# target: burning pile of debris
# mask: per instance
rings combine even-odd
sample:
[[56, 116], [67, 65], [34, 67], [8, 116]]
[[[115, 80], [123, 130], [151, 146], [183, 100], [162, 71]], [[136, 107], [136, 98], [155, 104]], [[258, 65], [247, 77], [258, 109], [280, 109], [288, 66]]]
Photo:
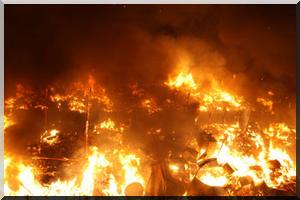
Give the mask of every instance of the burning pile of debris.
[[[295, 195], [295, 180], [296, 172], [295, 155], [296, 130], [283, 122], [276, 120], [272, 98], [275, 94], [269, 90], [266, 96], [270, 99], [258, 97], [255, 105], [250, 103], [244, 98], [223, 89], [216, 81], [212, 81], [210, 89], [205, 88], [189, 73], [181, 72], [162, 83], [151, 87], [156, 95], [151, 94], [137, 83], [128, 85], [128, 94], [124, 91], [130, 100], [120, 101], [118, 95], [109, 93], [90, 76], [88, 81], [72, 83], [69, 87], [50, 86], [40, 94], [18, 84], [16, 96], [5, 99], [5, 195], [227, 195]], [[256, 120], [258, 115], [266, 121]]]

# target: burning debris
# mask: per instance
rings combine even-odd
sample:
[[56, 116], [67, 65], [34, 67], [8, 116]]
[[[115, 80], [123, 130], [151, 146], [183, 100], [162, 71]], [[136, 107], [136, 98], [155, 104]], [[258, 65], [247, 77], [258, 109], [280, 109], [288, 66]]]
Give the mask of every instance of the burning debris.
[[[296, 158], [292, 153], [295, 149], [295, 129], [282, 122], [275, 120], [269, 124], [258, 121], [251, 116], [258, 109], [244, 98], [224, 90], [213, 80], [210, 88], [204, 88], [191, 73], [187, 74], [181, 72], [158, 87], [166, 93], [165, 98], [153, 96], [136, 84], [128, 86], [135, 103], [131, 105], [113, 101], [109, 93], [90, 76], [86, 84], [78, 82], [67, 88], [52, 87], [42, 96], [18, 84], [16, 96], [5, 100], [5, 140], [9, 139], [10, 135], [23, 130], [21, 117], [34, 115], [44, 116], [44, 120], [40, 118], [34, 122], [44, 124], [38, 127], [40, 140], [26, 141], [26, 148], [31, 154], [27, 158], [13, 153], [9, 144], [5, 151], [5, 195], [12, 195], [207, 195], [267, 195], [282, 194], [295, 195]], [[274, 115], [271, 102], [257, 97], [257, 102], [269, 107], [266, 118]]]

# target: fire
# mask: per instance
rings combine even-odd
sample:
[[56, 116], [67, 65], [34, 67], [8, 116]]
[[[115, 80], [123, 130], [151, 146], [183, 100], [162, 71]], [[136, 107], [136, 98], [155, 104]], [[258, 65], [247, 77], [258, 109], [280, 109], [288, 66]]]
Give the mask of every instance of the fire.
[[[212, 157], [216, 157], [219, 164], [222, 165], [229, 164], [235, 171], [232, 176], [242, 177], [247, 176], [252, 177], [253, 181], [257, 184], [261, 183], [264, 181], [269, 187], [274, 188], [279, 187], [283, 183], [288, 180], [295, 175], [296, 171], [295, 165], [290, 156], [284, 151], [280, 149], [274, 149], [272, 142], [271, 142], [269, 147], [266, 147], [263, 138], [258, 134], [249, 130], [246, 134], [250, 136], [251, 135], [252, 139], [255, 143], [254, 144], [257, 148], [262, 150], [261, 151], [256, 158], [254, 155], [246, 155], [242, 152], [236, 151], [233, 146], [236, 139], [237, 134], [236, 133], [239, 129], [238, 124], [233, 125], [233, 126], [226, 128], [223, 133], [227, 136], [227, 138], [224, 145], [224, 141], [221, 137], [219, 144], [219, 148], [215, 152]], [[283, 173], [275, 179], [271, 180], [270, 175], [271, 171], [270, 167], [266, 164], [270, 160], [274, 160], [279, 161], [281, 166], [280, 168]], [[225, 177], [222, 175], [218, 176], [214, 176], [207, 172], [202, 178], [209, 186], [208, 180], [213, 180], [213, 178], [217, 178], [225, 182]], [[262, 172], [260, 175], [258, 171], [252, 171], [253, 166], [258, 166], [262, 168]], [[286, 125], [281, 124], [280, 127], [285, 127], [285, 130], [289, 130]], [[230, 184], [230, 182], [226, 180], [226, 184]], [[272, 125], [269, 129], [273, 130]]]
[[170, 168], [172, 172], [177, 173], [179, 171], [179, 167], [175, 164], [170, 164], [169, 167]]
[[192, 74], [191, 73], [187, 74], [181, 72], [181, 73], [177, 74], [179, 75], [174, 79], [176, 80], [170, 79], [169, 78], [168, 82], [165, 82], [166, 85], [172, 88], [182, 88], [180, 87], [187, 88], [192, 90], [196, 90], [197, 88], [197, 86], [195, 82]]
[[240, 102], [241, 101], [237, 99], [227, 92], [222, 91], [218, 94], [220, 95], [216, 97], [217, 101], [229, 102], [229, 103], [235, 107], [239, 107], [241, 106]]
[[109, 187], [106, 189], [107, 188], [103, 189], [103, 193], [108, 196], [118, 196], [121, 194], [118, 192], [118, 188], [117, 183], [114, 176], [111, 173], [109, 176]]
[[138, 171], [138, 167], [140, 166], [140, 159], [135, 156], [135, 155], [130, 154], [128, 155], [120, 155], [120, 160], [122, 164], [122, 167], [125, 173], [125, 179], [122, 189], [124, 195], [125, 187], [131, 183], [137, 182], [141, 184], [141, 185], [145, 185], [145, 183], [144, 178], [140, 175]]
[[[52, 109], [57, 109], [58, 114], [70, 112], [86, 124], [83, 128], [67, 134], [64, 127], [63, 120], [56, 124], [51, 122], [51, 126], [56, 128], [41, 131], [39, 147], [47, 152], [60, 147], [64, 139], [79, 134], [78, 140], [85, 138], [85, 148], [79, 145], [78, 149], [79, 158], [73, 159], [64, 158], [60, 159], [49, 157], [51, 159], [73, 163], [55, 170], [69, 171], [74, 167], [75, 174], [64, 177], [50, 176], [54, 178], [48, 182], [42, 181], [43, 174], [48, 171], [47, 166], [37, 164], [27, 159], [23, 160], [17, 155], [12, 155], [6, 152], [4, 165], [5, 177], [5, 195], [113, 195], [117, 196], [136, 193], [145, 195], [149, 185], [149, 172], [153, 163], [149, 155], [141, 152], [142, 147], [135, 147], [130, 143], [126, 143], [135, 131], [157, 141], [164, 141], [167, 137], [171, 142], [176, 141], [175, 123], [170, 127], [164, 127], [170, 118], [178, 116], [168, 116], [165, 112], [163, 102], [173, 102], [167, 97], [165, 101], [160, 100], [135, 84], [130, 86], [132, 97], [137, 98], [134, 105], [126, 107], [118, 102], [113, 102], [110, 96], [111, 91], [107, 91], [104, 87], [99, 85], [93, 77], [89, 76], [87, 83], [75, 82], [71, 86], [58, 91], [55, 87], [51, 88], [47, 97], [47, 105], [44, 105], [33, 96], [31, 91], [19, 85], [19, 91], [15, 97], [5, 100], [5, 108], [8, 114], [4, 118], [4, 129], [9, 131], [8, 127], [18, 123], [18, 119], [14, 114], [15, 110], [38, 109], [44, 116]], [[246, 179], [251, 183], [251, 187], [258, 187], [263, 183], [269, 188], [286, 190], [287, 184], [294, 183], [296, 172], [296, 163], [291, 150], [295, 145], [296, 131], [294, 127], [284, 121], [275, 118], [267, 112], [268, 120], [261, 122], [250, 117], [250, 112], [256, 112], [257, 102], [267, 107], [270, 111], [275, 112], [276, 105], [270, 100], [263, 98], [254, 98], [254, 102], [250, 102], [244, 97], [234, 93], [228, 88], [223, 88], [216, 80], [212, 80], [209, 87], [203, 85], [200, 78], [190, 73], [179, 72], [176, 76], [170, 78], [164, 83], [167, 89], [173, 94], [184, 98], [184, 104], [176, 106], [175, 110], [186, 105], [196, 105], [195, 112], [197, 116], [192, 118], [193, 127], [184, 127], [178, 131], [180, 136], [192, 132], [190, 141], [183, 143], [177, 149], [180, 154], [169, 150], [167, 160], [174, 156], [177, 160], [166, 165], [168, 169], [161, 168], [152, 176], [161, 178], [163, 174], [170, 174], [175, 180], [184, 182], [187, 189], [194, 178], [208, 186], [226, 188], [229, 195], [238, 194]], [[147, 121], [141, 121], [142, 125], [149, 123], [150, 128], [145, 128], [140, 125], [131, 128], [136, 123], [126, 117], [133, 113], [140, 121], [144, 116]], [[140, 113], [132, 112], [135, 107], [144, 111]], [[190, 191], [185, 191], [181, 193], [188, 196]], [[269, 91], [268, 95], [274, 97], [274, 93]], [[165, 182], [158, 179], [161, 186]], [[96, 134], [90, 134], [91, 129]], [[172, 173], [161, 172], [167, 170]], [[85, 149], [84, 154], [81, 149]]]
[[121, 133], [124, 131], [125, 127], [121, 124], [118, 125], [117, 123], [110, 118], [107, 118], [107, 119], [98, 124], [94, 126], [94, 133], [99, 134], [100, 134], [104, 131], [106, 130], [107, 131], [111, 131]]
[[207, 112], [208, 110], [209, 109], [205, 106], [201, 105], [199, 108], [199, 111], [202, 112]]
[[104, 121], [100, 124], [100, 128], [103, 129], [115, 130], [115, 124], [110, 118], [108, 119], [105, 121]]
[[5, 108], [9, 110], [12, 110], [14, 107], [16, 100], [15, 98], [10, 98], [6, 100], [5, 103]]
[[101, 154], [98, 153], [98, 149], [97, 148], [93, 148], [92, 151], [93, 151], [91, 156], [88, 159], [88, 165], [86, 169], [83, 174], [83, 179], [81, 185], [81, 190], [87, 192], [87, 194], [92, 194], [94, 189], [94, 185], [95, 185], [94, 181], [96, 174], [96, 169], [101, 169], [109, 166], [110, 162], [106, 160], [105, 155]]
[[[35, 167], [26, 165], [21, 162], [17, 163], [18, 173], [15, 180], [20, 186], [18, 191], [11, 190], [9, 182], [13, 181], [5, 177], [5, 194], [8, 195], [93, 195], [96, 189], [100, 187], [101, 191], [106, 195], [124, 195], [124, 191], [127, 186], [134, 182], [138, 182], [144, 186], [145, 184], [144, 179], [139, 170], [140, 160], [135, 154], [122, 155], [121, 151], [118, 157], [121, 167], [116, 171], [116, 174], [108, 174], [107, 171], [114, 167], [115, 163], [107, 159], [107, 155], [99, 151], [97, 147], [91, 147], [91, 153], [88, 158], [87, 164], [81, 174], [79, 174], [71, 180], [58, 180], [49, 184], [44, 185], [39, 182], [35, 174], [38, 174], [38, 170]], [[10, 167], [13, 167], [12, 162], [14, 159], [10, 157], [5, 157], [5, 174], [7, 174]], [[98, 183], [97, 181], [98, 177], [103, 179], [107, 178], [108, 182]], [[117, 181], [118, 175], [122, 175], [122, 178]]]
[[[242, 105], [243, 101], [242, 97], [235, 96], [224, 90], [213, 80], [213, 87], [209, 90], [204, 90], [204, 92], [201, 91], [201, 85], [196, 82], [191, 74], [185, 74], [181, 72], [174, 78], [169, 78], [169, 81], [164, 84], [173, 89], [175, 89], [187, 94], [192, 97], [195, 101], [199, 102], [200, 105], [198, 110], [201, 112], [207, 112], [210, 110], [215, 110], [220, 111], [224, 110], [226, 111], [243, 109]], [[228, 105], [224, 105], [224, 103], [227, 104]]]
[[46, 143], [50, 145], [52, 145], [58, 142], [59, 134], [58, 136], [59, 132], [59, 131], [55, 129], [49, 131], [45, 131], [44, 133], [41, 137], [42, 142]]
[[296, 167], [295, 163], [288, 154], [288, 153], [283, 150], [273, 147], [273, 144], [271, 143], [269, 151], [269, 160], [278, 160], [280, 163], [282, 167], [282, 169], [287, 171], [287, 176], [295, 176], [296, 174]]
[[158, 112], [161, 110], [157, 105], [155, 101], [153, 100], [155, 99], [150, 98], [149, 99], [145, 99], [141, 102], [141, 106], [146, 109], [147, 109], [148, 113], [151, 114]]
[[15, 124], [15, 122], [10, 118], [6, 116], [4, 116], [4, 130], [9, 127]]
[[80, 113], [84, 113], [86, 112], [86, 108], [85, 101], [84, 99], [79, 99], [75, 97], [73, 99], [72, 97], [69, 101], [69, 109], [72, 111], [76, 111]]
[[[66, 102], [68, 106], [69, 110], [81, 113], [86, 113], [88, 110], [88, 104], [90, 104], [94, 102], [96, 102], [103, 105], [103, 110], [107, 112], [112, 112], [113, 104], [106, 91], [102, 86], [96, 85], [96, 83], [93, 77], [89, 76], [88, 84], [87, 85], [81, 82], [76, 82], [72, 84], [69, 88], [62, 92], [50, 95], [50, 99], [54, 104], [55, 102], [60, 110], [62, 103]], [[51, 89], [55, 91], [54, 87]]]
[[228, 183], [228, 179], [226, 177], [222, 176], [213, 176], [212, 174], [208, 173], [204, 174], [204, 175], [200, 177], [200, 180], [204, 183], [210, 186], [224, 186]]
[[267, 107], [269, 111], [272, 111], [273, 107], [273, 102], [270, 100], [265, 99], [260, 97], [261, 98], [257, 98], [257, 102], [262, 104], [262, 105]]
[[296, 130], [294, 129], [289, 128], [286, 124], [282, 123], [272, 123], [270, 127], [264, 130], [265, 133], [271, 137], [285, 141], [287, 141], [289, 137], [291, 137], [293, 134], [295, 137]]

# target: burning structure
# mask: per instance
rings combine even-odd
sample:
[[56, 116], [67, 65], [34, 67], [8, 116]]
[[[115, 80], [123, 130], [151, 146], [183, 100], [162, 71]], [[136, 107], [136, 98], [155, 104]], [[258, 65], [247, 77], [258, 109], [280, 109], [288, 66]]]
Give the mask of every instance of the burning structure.
[[[244, 77], [244, 73], [233, 73], [226, 68], [226, 58], [205, 42], [199, 41], [193, 37], [188, 40], [175, 37], [171, 42], [169, 38], [150, 39], [146, 42], [145, 36], [134, 28], [139, 39], [131, 39], [131, 28], [125, 27], [129, 34], [117, 42], [122, 43], [124, 38], [137, 42], [140, 51], [141, 40], [148, 45], [142, 46], [155, 55], [145, 54], [151, 58], [161, 58], [156, 49], [170, 47], [176, 50], [164, 50], [168, 63], [154, 67], [141, 63], [141, 67], [122, 70], [118, 62], [107, 63], [112, 69], [100, 67], [95, 70], [84, 69], [84, 72], [76, 72], [76, 78], [64, 78], [73, 73], [68, 70], [68, 74], [43, 84], [29, 84], [24, 81], [13, 85], [5, 74], [6, 86], [4, 127], [5, 135], [5, 156], [4, 160], [5, 180], [4, 195], [96, 195], [100, 196], [139, 195], [294, 195], [296, 188], [296, 167], [295, 150], [296, 146], [295, 113], [295, 91], [287, 93], [283, 89], [267, 85], [257, 89], [257, 83]], [[266, 78], [258, 75], [259, 84], [264, 83]], [[137, 63], [143, 60], [143, 53], [137, 55]], [[124, 21], [115, 18], [119, 29]], [[154, 11], [174, 8], [166, 7], [160, 8], [154, 7]], [[195, 48], [195, 43], [204, 47]], [[243, 86], [251, 86], [250, 91]], [[126, 13], [119, 14], [130, 18]], [[10, 12], [18, 10], [12, 7]], [[158, 62], [152, 60], [150, 65]], [[166, 63], [163, 58], [159, 62]], [[94, 11], [90, 8], [84, 11]], [[198, 56], [205, 61], [199, 61]], [[258, 74], [248, 74], [253, 77]]]

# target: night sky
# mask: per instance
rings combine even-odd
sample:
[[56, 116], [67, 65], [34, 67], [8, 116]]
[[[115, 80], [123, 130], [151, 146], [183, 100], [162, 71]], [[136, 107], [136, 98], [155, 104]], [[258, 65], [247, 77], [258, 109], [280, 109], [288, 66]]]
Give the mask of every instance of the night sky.
[[83, 71], [92, 71], [99, 81], [113, 87], [125, 84], [132, 80], [143, 82], [149, 84], [164, 80], [176, 64], [181, 51], [187, 53], [193, 59], [193, 68], [210, 67], [217, 71], [224, 71], [239, 75], [242, 81], [240, 86], [249, 91], [254, 92], [253, 88], [272, 88], [280, 92], [292, 95], [296, 95], [296, 14], [294, 5], [149, 5], [5, 5], [5, 93], [6, 97], [12, 93], [16, 83], [26, 83], [41, 88], [58, 80], [67, 80]]

